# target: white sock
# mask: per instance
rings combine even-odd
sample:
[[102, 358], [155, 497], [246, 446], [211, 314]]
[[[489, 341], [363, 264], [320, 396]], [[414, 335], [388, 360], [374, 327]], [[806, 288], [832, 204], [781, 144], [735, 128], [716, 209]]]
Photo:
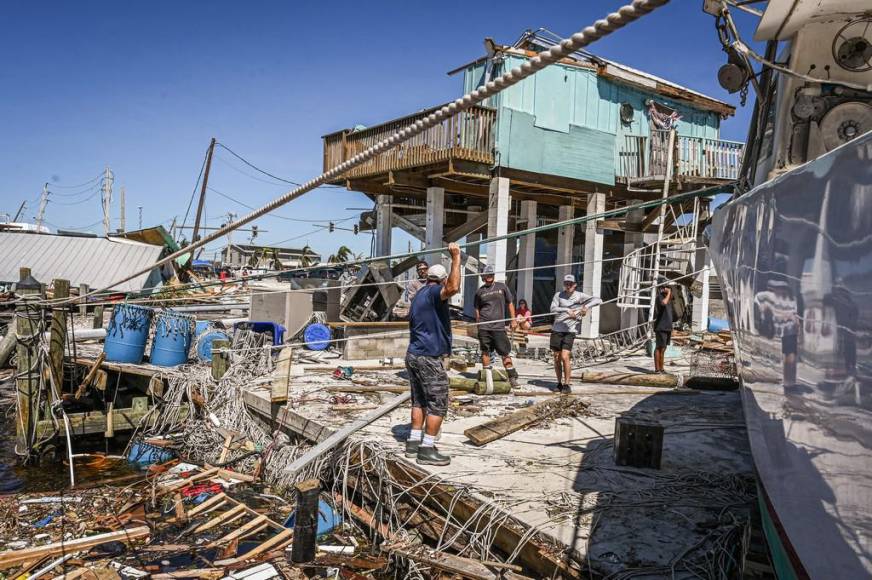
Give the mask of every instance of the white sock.
[[421, 447], [433, 447], [435, 444], [435, 440], [436, 436], [427, 434], [424, 434], [422, 440]]
[[423, 434], [423, 430], [419, 429], [412, 429], [410, 432], [409, 440], [412, 441], [420, 441], [422, 438]]

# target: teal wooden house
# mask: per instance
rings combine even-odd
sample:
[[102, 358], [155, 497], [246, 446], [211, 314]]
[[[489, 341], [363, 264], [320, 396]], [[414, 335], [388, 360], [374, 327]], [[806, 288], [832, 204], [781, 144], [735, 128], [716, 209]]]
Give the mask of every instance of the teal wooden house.
[[[731, 105], [656, 76], [586, 53], [575, 53], [488, 100], [351, 170], [334, 182], [369, 195], [376, 203], [376, 211], [364, 216], [361, 226], [376, 229], [376, 255], [391, 254], [391, 229], [398, 226], [430, 247], [443, 247], [446, 242], [495, 235], [533, 225], [621, 206], [631, 201], [658, 196], [670, 161], [673, 192], [728, 182], [737, 177], [744, 144], [720, 139], [720, 122], [735, 111]], [[533, 296], [534, 281], [544, 276], [527, 270], [549, 260], [557, 265], [548, 277], [571, 271], [581, 275], [598, 291], [603, 274], [572, 267], [572, 262], [583, 253], [584, 245], [606, 230], [614, 234], [597, 247], [622, 248], [631, 240], [624, 223], [607, 222], [591, 233], [577, 227], [539, 237], [487, 245], [487, 260], [513, 284], [520, 296]], [[448, 73], [462, 76], [464, 94], [517, 66], [560, 39], [545, 31], [527, 32], [512, 46], [501, 46], [485, 39], [485, 55]], [[342, 130], [324, 136], [324, 170], [331, 168], [432, 112], [428, 109], [374, 126]], [[658, 225], [656, 220], [643, 218], [642, 232]], [[667, 151], [671, 129], [676, 131], [672, 155]], [[478, 267], [475, 255], [466, 262], [470, 272]], [[553, 257], [542, 257], [543, 243]]]

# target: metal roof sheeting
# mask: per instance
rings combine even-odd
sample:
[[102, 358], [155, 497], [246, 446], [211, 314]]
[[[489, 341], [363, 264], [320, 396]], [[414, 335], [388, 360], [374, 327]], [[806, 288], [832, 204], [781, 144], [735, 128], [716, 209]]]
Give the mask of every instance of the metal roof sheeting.
[[[19, 279], [19, 267], [30, 267], [34, 278], [49, 285], [54, 278], [67, 279], [73, 287], [86, 283], [93, 289], [103, 288], [116, 281], [157, 262], [164, 247], [115, 238], [87, 238], [67, 236], [7, 232], [0, 232], [0, 282], [15, 282]], [[143, 290], [151, 274], [146, 273], [112, 289], [122, 292]]]

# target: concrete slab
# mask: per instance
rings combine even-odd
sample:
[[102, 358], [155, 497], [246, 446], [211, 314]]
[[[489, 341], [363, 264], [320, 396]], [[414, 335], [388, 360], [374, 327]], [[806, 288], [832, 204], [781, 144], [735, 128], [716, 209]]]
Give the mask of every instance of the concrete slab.
[[[479, 498], [496, 503], [514, 517], [560, 543], [575, 560], [605, 575], [637, 567], [670, 572], [675, 567], [677, 578], [690, 577], [687, 567], [699, 566], [707, 549], [711, 555], [738, 542], [755, 498], [752, 464], [738, 392], [711, 392], [575, 383], [572, 394], [589, 405], [586, 416], [553, 420], [509, 435], [478, 449], [466, 440], [463, 430], [543, 399], [539, 396], [498, 395], [469, 398], [478, 411], [470, 415], [454, 400], [437, 446], [453, 458], [447, 467], [418, 466], [445, 481], [470, 487]], [[309, 370], [289, 384], [287, 407], [270, 406], [270, 416], [294, 430], [317, 440], [367, 411], [344, 413], [333, 410], [339, 405], [354, 403], [380, 404], [393, 394], [339, 392], [334, 389], [352, 382], [333, 379], [328, 373]], [[630, 414], [661, 422], [665, 429], [662, 469], [656, 470], [615, 466], [613, 458], [613, 436], [616, 416]], [[405, 406], [380, 419], [355, 436], [397, 452], [398, 461], [409, 429], [409, 410]], [[550, 365], [542, 360], [516, 359], [522, 382], [521, 391], [545, 395], [554, 381]], [[381, 386], [405, 384], [403, 370], [359, 370], [352, 377]], [[650, 358], [635, 356], [595, 368], [636, 372], [651, 368]], [[670, 371], [687, 371], [688, 356], [670, 362]], [[262, 390], [261, 400], [258, 413], [264, 416], [270, 390]], [[247, 396], [246, 403], [254, 409], [254, 400]]]

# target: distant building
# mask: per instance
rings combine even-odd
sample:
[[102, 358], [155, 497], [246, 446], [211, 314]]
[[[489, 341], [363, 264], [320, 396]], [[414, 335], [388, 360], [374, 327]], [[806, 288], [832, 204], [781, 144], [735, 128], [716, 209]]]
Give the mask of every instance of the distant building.
[[233, 268], [284, 269], [297, 268], [307, 265], [315, 265], [321, 263], [321, 255], [305, 248], [287, 248], [257, 245], [233, 244], [224, 253], [224, 264]]
[[[85, 283], [93, 289], [103, 288], [155, 263], [170, 252], [165, 246], [113, 237], [82, 236], [0, 231], [0, 288], [8, 289], [19, 280], [19, 268], [27, 266], [38, 281], [49, 284], [55, 279], [67, 279], [74, 288]], [[117, 285], [112, 289], [120, 292], [131, 292], [152, 289], [159, 286], [173, 275], [172, 265], [155, 268], [130, 280]]]

